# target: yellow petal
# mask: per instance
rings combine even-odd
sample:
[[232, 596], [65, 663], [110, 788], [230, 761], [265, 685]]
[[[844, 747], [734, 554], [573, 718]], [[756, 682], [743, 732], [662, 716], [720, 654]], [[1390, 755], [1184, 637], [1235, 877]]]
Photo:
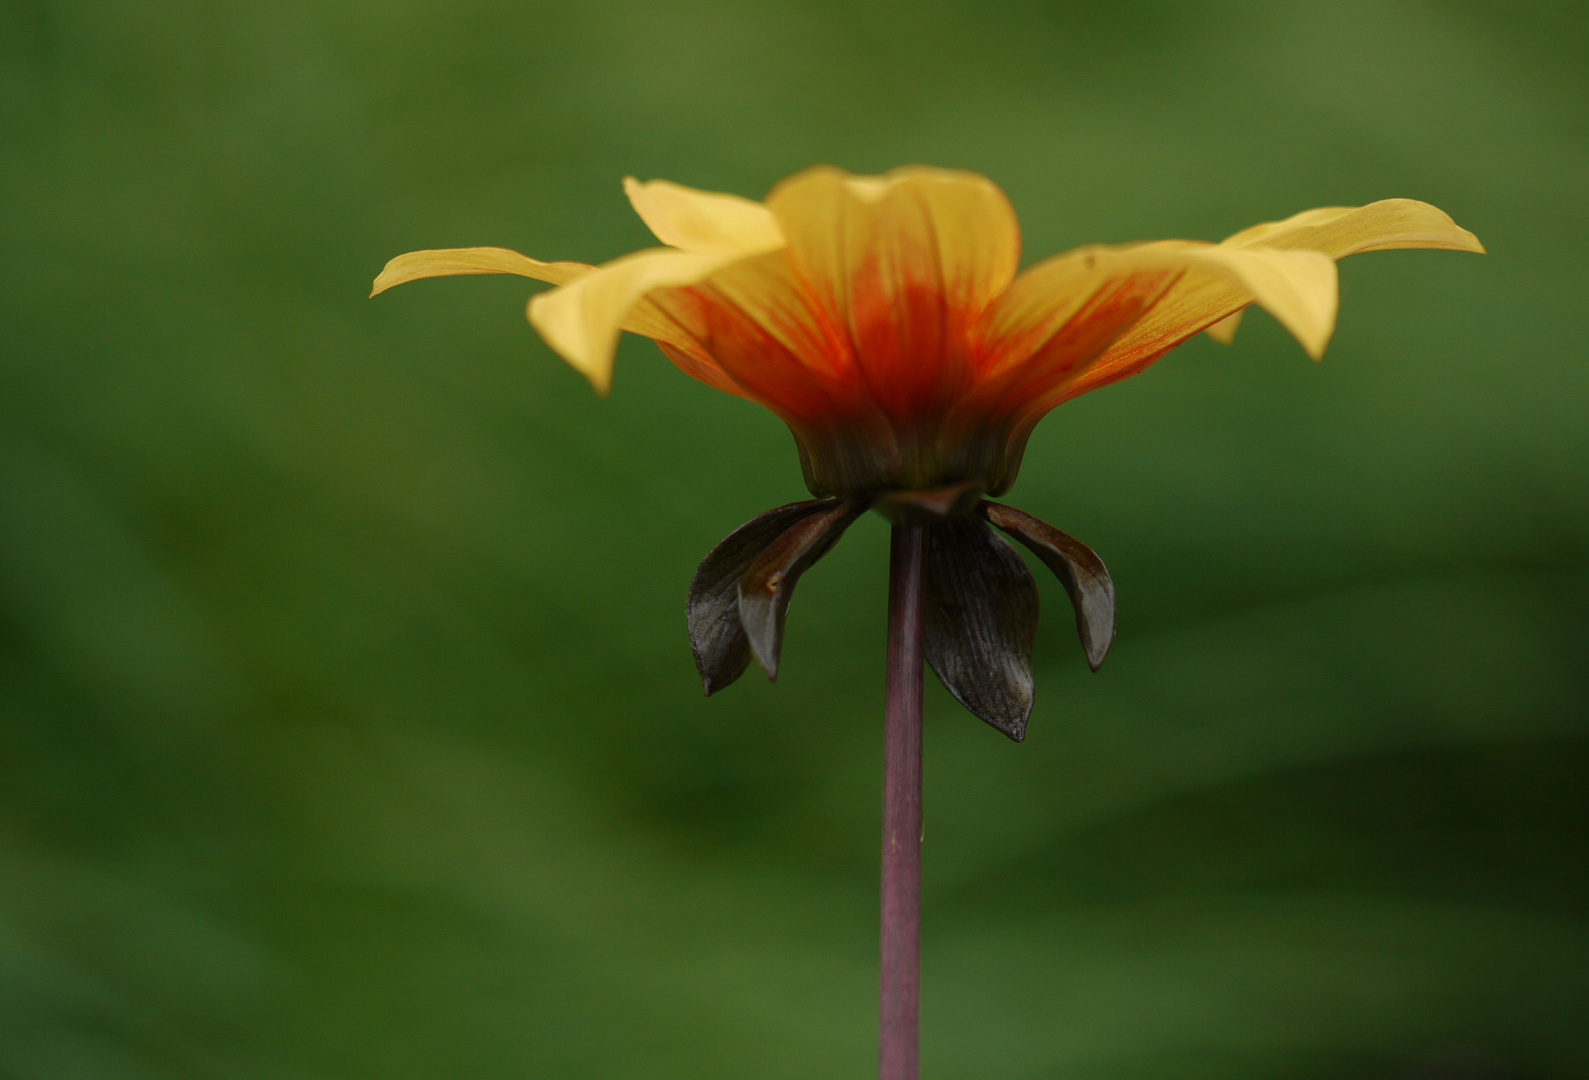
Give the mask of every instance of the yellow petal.
[[854, 290], [873, 283], [854, 280], [872, 261], [881, 262], [880, 271], [897, 271], [905, 280], [941, 286], [953, 302], [981, 309], [1013, 280], [1019, 259], [1019, 229], [1014, 212], [1002, 190], [978, 174], [917, 166], [898, 169], [882, 177], [853, 176], [832, 167], [813, 168], [779, 184], [767, 200], [791, 249], [813, 285], [833, 297], [838, 310], [847, 315]]
[[425, 250], [406, 253], [390, 260], [373, 284], [372, 297], [397, 285], [424, 278], [467, 275], [512, 274], [563, 286], [593, 271], [594, 267], [578, 262], [541, 262], [507, 249], [491, 247]]
[[1430, 204], [1406, 199], [1388, 199], [1357, 208], [1320, 208], [1303, 212], [1283, 221], [1259, 224], [1225, 239], [1223, 247], [1264, 247], [1317, 250], [1337, 259], [1369, 251], [1424, 248], [1484, 253], [1485, 249], [1474, 234], [1457, 226], [1447, 214]]
[[[1333, 258], [1316, 250], [1280, 250], [1267, 247], [1229, 248], [1222, 245], [1194, 248], [1181, 255], [1191, 267], [1238, 289], [1266, 310], [1294, 336], [1313, 360], [1321, 359], [1333, 332], [1338, 304], [1338, 274]], [[1179, 303], [1173, 288], [1154, 308], [1143, 323], [1163, 321], [1165, 331], [1172, 334], [1201, 317], [1201, 311]]]
[[668, 249], [649, 249], [607, 263], [569, 285], [531, 298], [528, 309], [529, 319], [549, 345], [590, 381], [599, 395], [610, 391], [614, 355], [623, 325], [648, 292], [656, 289], [694, 284], [731, 261], [735, 256], [709, 256]]
[[1181, 340], [1254, 300], [1271, 312], [1315, 358], [1320, 357], [1333, 329], [1337, 300], [1337, 282], [1334, 262], [1321, 252], [1229, 247], [1180, 240], [1121, 247], [1088, 246], [1047, 260], [1024, 273], [989, 311], [981, 329], [991, 366], [1021, 361], [1066, 324], [1098, 290], [1138, 274], [1175, 272], [1182, 278], [1126, 336], [1146, 334], [1158, 337], [1181, 330], [1186, 323], [1201, 316], [1201, 308], [1189, 309], [1176, 298], [1202, 299], [1202, 290], [1186, 290], [1188, 280], [1235, 299], [1227, 309], [1186, 330]]
[[[1283, 221], [1260, 224], [1231, 236], [1218, 247], [1225, 251], [1314, 252], [1331, 260], [1362, 252], [1414, 248], [1430, 248], [1481, 253], [1485, 250], [1477, 238], [1432, 205], [1412, 200], [1392, 199], [1357, 208], [1329, 207], [1306, 211]], [[1087, 371], [1047, 403], [1048, 407], [1140, 372], [1181, 341], [1201, 330], [1213, 328], [1237, 315], [1253, 298], [1243, 286], [1200, 269], [1186, 274], [1135, 327], [1128, 331]], [[1316, 341], [1321, 351], [1327, 333]], [[1307, 348], [1307, 337], [1298, 335]]]
[[883, 177], [855, 177], [825, 166], [802, 173], [778, 186], [767, 199], [788, 243], [789, 252], [827, 323], [845, 335], [886, 411], [904, 414], [914, 412], [970, 383], [969, 361], [960, 345], [965, 332], [1014, 277], [1019, 258], [1019, 232], [1013, 211], [1000, 188], [976, 174], [917, 167], [897, 170]]
[[1239, 328], [1245, 309], [1239, 310], [1207, 328], [1205, 332], [1212, 339], [1220, 344], [1228, 346], [1232, 344]]
[[1012, 304], [999, 303], [990, 313], [993, 338], [973, 341], [980, 376], [974, 390], [956, 411], [963, 420], [987, 415], [1014, 416], [1040, 405], [1096, 362], [1129, 328], [1136, 324], [1186, 271], [1184, 266], [1156, 267], [1133, 264], [1115, 258], [1123, 253], [1106, 249], [1092, 249], [1072, 253], [1040, 268], [1044, 273], [1024, 275], [1009, 295]]
[[783, 235], [773, 214], [765, 205], [733, 195], [699, 191], [661, 180], [642, 183], [628, 176], [624, 181], [624, 188], [636, 212], [661, 242], [687, 252], [706, 255], [743, 255], [756, 254], [783, 246]]
[[849, 346], [816, 304], [811, 303], [810, 289], [783, 250], [734, 261], [691, 289], [655, 291], [646, 301], [672, 317], [737, 386], [796, 427], [815, 424], [852, 423], [867, 413], [869, 423], [879, 416], [868, 385]]

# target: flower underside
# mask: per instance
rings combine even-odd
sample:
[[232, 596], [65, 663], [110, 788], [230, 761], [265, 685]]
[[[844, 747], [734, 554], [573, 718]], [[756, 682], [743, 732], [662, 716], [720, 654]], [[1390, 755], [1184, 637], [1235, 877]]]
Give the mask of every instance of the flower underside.
[[864, 178], [823, 166], [786, 179], [762, 202], [630, 178], [624, 190], [661, 245], [604, 263], [542, 262], [500, 247], [416, 251], [389, 261], [371, 295], [417, 278], [512, 273], [558, 286], [531, 298], [527, 317], [551, 347], [606, 395], [621, 332], [650, 337], [687, 376], [769, 408], [791, 428], [813, 500], [782, 507], [748, 522], [709, 555], [694, 578], [689, 601], [691, 640], [707, 694], [737, 679], [753, 656], [775, 676], [787, 603], [797, 580], [866, 508], [928, 525], [926, 650], [934, 671], [968, 708], [1014, 738], [1022, 738], [1031, 703], [1031, 649], [1037, 614], [1037, 593], [1023, 561], [992, 527], [1014, 536], [1060, 576], [1070, 594], [1090, 664], [1096, 669], [1114, 636], [1113, 588], [1103, 565], [1087, 547], [1018, 510], [983, 500], [1013, 484], [1029, 434], [1044, 415], [1067, 400], [1139, 373], [1199, 331], [1230, 344], [1245, 308], [1255, 303], [1272, 314], [1315, 360], [1322, 356], [1337, 318], [1337, 259], [1356, 253], [1409, 247], [1483, 252], [1480, 242], [1432, 205], [1404, 199], [1312, 210], [1244, 230], [1217, 244], [1182, 240], [1079, 248], [1020, 269], [1020, 233], [1013, 209], [998, 186], [972, 173], [916, 167]]
[[836, 543], [846, 529], [871, 506], [897, 523], [927, 526], [925, 654], [938, 678], [968, 710], [1013, 739], [1022, 742], [1033, 701], [1032, 655], [1039, 612], [1038, 590], [1023, 560], [990, 526], [996, 526], [1029, 548], [1061, 580], [1075, 608], [1077, 627], [1091, 669], [1097, 670], [1114, 641], [1115, 589], [1102, 561], [1085, 545], [1022, 511], [983, 499], [980, 487], [962, 484], [934, 491], [888, 494], [876, 500], [819, 499], [789, 504], [758, 516], [730, 535], [703, 560], [691, 583], [687, 608], [689, 631], [696, 664], [708, 697], [740, 678], [753, 657], [774, 680], [779, 668], [785, 617], [800, 576]]

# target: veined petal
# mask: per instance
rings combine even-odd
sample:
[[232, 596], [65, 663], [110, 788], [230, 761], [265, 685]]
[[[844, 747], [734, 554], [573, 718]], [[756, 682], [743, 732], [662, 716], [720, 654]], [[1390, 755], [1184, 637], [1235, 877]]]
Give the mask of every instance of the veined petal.
[[398, 285], [420, 279], [445, 276], [511, 274], [560, 285], [566, 285], [595, 270], [591, 265], [575, 262], [540, 262], [508, 249], [492, 247], [424, 250], [407, 253], [391, 259], [373, 283], [372, 297]]
[[1032, 269], [991, 309], [979, 330], [978, 365], [981, 374], [975, 386], [952, 414], [959, 421], [973, 426], [981, 416], [1018, 416], [1090, 367], [1131, 327], [1140, 321], [1165, 292], [1185, 271], [1185, 267], [1149, 268], [1114, 262], [1112, 249], [1094, 248], [1071, 253]]
[[[1232, 235], [1221, 246], [1236, 247], [1259, 246], [1320, 251], [1336, 259], [1371, 251], [1424, 248], [1483, 253], [1485, 249], [1474, 234], [1458, 226], [1447, 214], [1432, 205], [1414, 200], [1390, 199], [1359, 207], [1327, 207], [1305, 211], [1279, 222], [1262, 223]], [[1243, 314], [1240, 310], [1208, 328], [1209, 336], [1223, 345], [1232, 344]]]
[[655, 291], [645, 301], [674, 322], [724, 374], [748, 396], [774, 411], [793, 427], [864, 423], [874, 426], [882, 418], [861, 376], [849, 340], [791, 262], [786, 250], [736, 260], [693, 286]]
[[709, 256], [666, 249], [640, 251], [607, 263], [563, 288], [535, 296], [529, 302], [528, 317], [550, 346], [589, 380], [599, 395], [610, 391], [614, 356], [621, 330], [638, 303], [652, 290], [694, 284], [733, 260], [734, 256]]
[[[665, 337], [650, 333], [642, 335], [653, 338], [664, 355], [684, 374], [722, 392], [739, 397], [749, 397], [746, 391], [733, 381], [709, 355], [697, 344], [688, 347], [679, 345]], [[635, 330], [627, 322], [624, 329]]]
[[[1089, 378], [1097, 365], [1145, 324], [1161, 321], [1166, 333], [1181, 332], [1188, 313], [1165, 305], [1186, 294], [1184, 283], [1190, 279], [1210, 284], [1242, 299], [1232, 309], [1257, 300], [1294, 334], [1311, 355], [1319, 356], [1333, 328], [1337, 297], [1334, 261], [1320, 252], [1262, 248], [1238, 249], [1178, 240], [1124, 247], [1091, 246], [1060, 255], [1026, 271], [992, 307], [978, 328], [981, 379], [964, 410], [1043, 414], [1072, 383]], [[1216, 320], [1211, 318], [1185, 329], [1175, 344]]]
[[[1045, 336], [1066, 324], [1101, 287], [1133, 276], [1168, 271], [1219, 284], [1268, 309], [1314, 357], [1321, 354], [1333, 328], [1337, 297], [1337, 283], [1333, 260], [1317, 251], [1285, 251], [1266, 247], [1237, 248], [1183, 241], [1167, 241], [1124, 247], [1088, 247], [1061, 255], [1027, 270], [989, 312], [983, 328], [989, 357], [1000, 359], [1005, 340], [1038, 333]], [[1152, 319], [1188, 289], [1179, 284], [1157, 303]]]
[[968, 386], [974, 373], [963, 349], [964, 332], [1013, 279], [1019, 261], [1019, 232], [1014, 213], [1002, 191], [985, 178], [967, 173], [917, 167], [897, 170], [884, 177], [857, 177], [826, 167], [807, 171], [779, 185], [766, 201], [779, 222], [798, 272], [807, 280], [827, 319], [846, 333], [877, 401], [892, 415], [907, 416], [952, 398]]
[[[1313, 251], [1332, 259], [1370, 251], [1425, 248], [1484, 253], [1484, 247], [1473, 234], [1457, 226], [1448, 215], [1431, 205], [1413, 200], [1391, 199], [1356, 208], [1329, 207], [1305, 211], [1283, 221], [1260, 224], [1231, 236], [1218, 247], [1223, 250]], [[1236, 316], [1254, 298], [1228, 280], [1201, 273], [1185, 275], [1138, 325], [1122, 336], [1094, 366], [1042, 407], [1047, 408], [1140, 372], [1171, 349], [1199, 331], [1212, 328], [1227, 343], [1235, 336]]]
[[642, 183], [631, 177], [625, 177], [624, 189], [637, 213], [661, 242], [684, 251], [704, 255], [749, 255], [779, 248], [784, 244], [783, 234], [771, 210], [763, 204], [734, 195], [700, 191], [661, 180]]

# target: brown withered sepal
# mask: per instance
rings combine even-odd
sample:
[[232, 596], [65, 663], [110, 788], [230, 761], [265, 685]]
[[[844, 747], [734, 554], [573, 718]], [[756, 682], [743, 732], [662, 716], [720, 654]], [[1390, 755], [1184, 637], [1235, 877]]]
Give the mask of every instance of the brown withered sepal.
[[726, 538], [703, 560], [692, 581], [687, 608], [690, 639], [705, 691], [709, 696], [741, 677], [753, 656], [774, 680], [779, 667], [784, 624], [795, 584], [861, 514], [872, 508], [897, 525], [926, 525], [927, 559], [924, 584], [926, 659], [945, 686], [969, 711], [1018, 742], [1023, 740], [1033, 701], [1032, 654], [1039, 610], [1038, 593], [1023, 559], [989, 526], [996, 526], [1027, 547], [1058, 576], [1074, 606], [1078, 631], [1090, 667], [1096, 671], [1110, 648], [1115, 633], [1115, 594], [1105, 565], [1086, 545], [1024, 512], [983, 499], [985, 488], [974, 481], [929, 490], [885, 492], [866, 499], [825, 498], [789, 504], [758, 516]]
[[838, 499], [801, 501], [760, 514], [736, 530], [714, 548], [700, 564], [692, 580], [686, 609], [690, 642], [707, 697], [736, 681], [748, 667], [752, 654], [739, 614], [739, 582], [768, 546], [793, 525], [815, 513], [840, 504]]
[[1039, 592], [1023, 559], [978, 516], [966, 515], [928, 529], [925, 583], [925, 658], [941, 682], [969, 711], [1017, 742], [1023, 741], [1034, 697], [1032, 659], [1039, 614]]
[[1116, 630], [1114, 585], [1102, 561], [1089, 547], [1041, 520], [1012, 507], [985, 501], [979, 506], [983, 516], [1026, 546], [1058, 577], [1070, 597], [1075, 612], [1078, 632], [1091, 670], [1098, 671], [1113, 642]]

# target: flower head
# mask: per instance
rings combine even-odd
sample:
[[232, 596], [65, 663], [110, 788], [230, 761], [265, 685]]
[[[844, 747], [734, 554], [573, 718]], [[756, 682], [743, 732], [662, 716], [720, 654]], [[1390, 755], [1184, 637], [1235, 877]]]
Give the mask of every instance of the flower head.
[[878, 508], [895, 520], [934, 524], [925, 582], [931, 598], [926, 654], [943, 681], [973, 712], [1020, 739], [1031, 704], [1030, 658], [1037, 596], [1023, 563], [989, 528], [995, 525], [1032, 549], [1065, 582], [1091, 666], [1098, 667], [1113, 638], [1113, 587], [1101, 561], [1084, 545], [1019, 510], [983, 501], [1013, 484], [1029, 434], [1044, 415], [1067, 400], [1139, 373], [1200, 331], [1228, 344], [1247, 305], [1263, 306], [1318, 360], [1332, 335], [1337, 309], [1337, 258], [1396, 247], [1484, 251], [1476, 238], [1430, 204], [1396, 198], [1357, 208], [1320, 208], [1244, 230], [1217, 244], [1182, 240], [1077, 248], [1020, 270], [1020, 230], [1007, 197], [992, 181], [964, 172], [910, 166], [876, 178], [820, 166], [783, 181], [763, 203], [656, 182], [624, 181], [633, 207], [662, 244], [601, 265], [539, 261], [498, 247], [421, 251], [394, 258], [375, 281], [374, 293], [419, 278], [466, 274], [518, 274], [559, 286], [530, 300], [528, 318], [552, 348], [606, 394], [621, 331], [650, 337], [686, 375], [773, 410], [794, 432], [807, 485], [817, 498], [763, 514], [732, 535], [700, 565], [689, 599], [692, 642], [708, 694], [739, 677], [752, 654], [775, 675], [785, 613], [795, 581], [866, 507]]
[[716, 388], [757, 401], [779, 415], [794, 433], [812, 494], [850, 497], [971, 481], [995, 495], [1013, 484], [1028, 436], [1041, 417], [1064, 401], [1138, 373], [1201, 330], [1229, 341], [1241, 310], [1255, 302], [1273, 314], [1315, 359], [1322, 355], [1334, 327], [1337, 303], [1335, 259], [1359, 252], [1411, 247], [1483, 251], [1477, 239], [1432, 205], [1392, 199], [1359, 208], [1323, 208], [1248, 229], [1218, 244], [1182, 241], [1078, 248], [1019, 271], [1020, 237], [1015, 214], [1000, 188], [976, 174], [918, 167], [862, 178], [824, 166], [779, 183], [764, 203], [657, 182], [624, 184], [635, 210], [663, 244], [604, 264], [543, 263], [497, 248], [417, 252], [394, 259], [375, 282], [375, 292], [415, 278], [453, 274], [516, 273], [561, 286], [531, 300], [528, 317], [554, 349], [606, 394], [621, 330], [648, 336], [685, 373]]

